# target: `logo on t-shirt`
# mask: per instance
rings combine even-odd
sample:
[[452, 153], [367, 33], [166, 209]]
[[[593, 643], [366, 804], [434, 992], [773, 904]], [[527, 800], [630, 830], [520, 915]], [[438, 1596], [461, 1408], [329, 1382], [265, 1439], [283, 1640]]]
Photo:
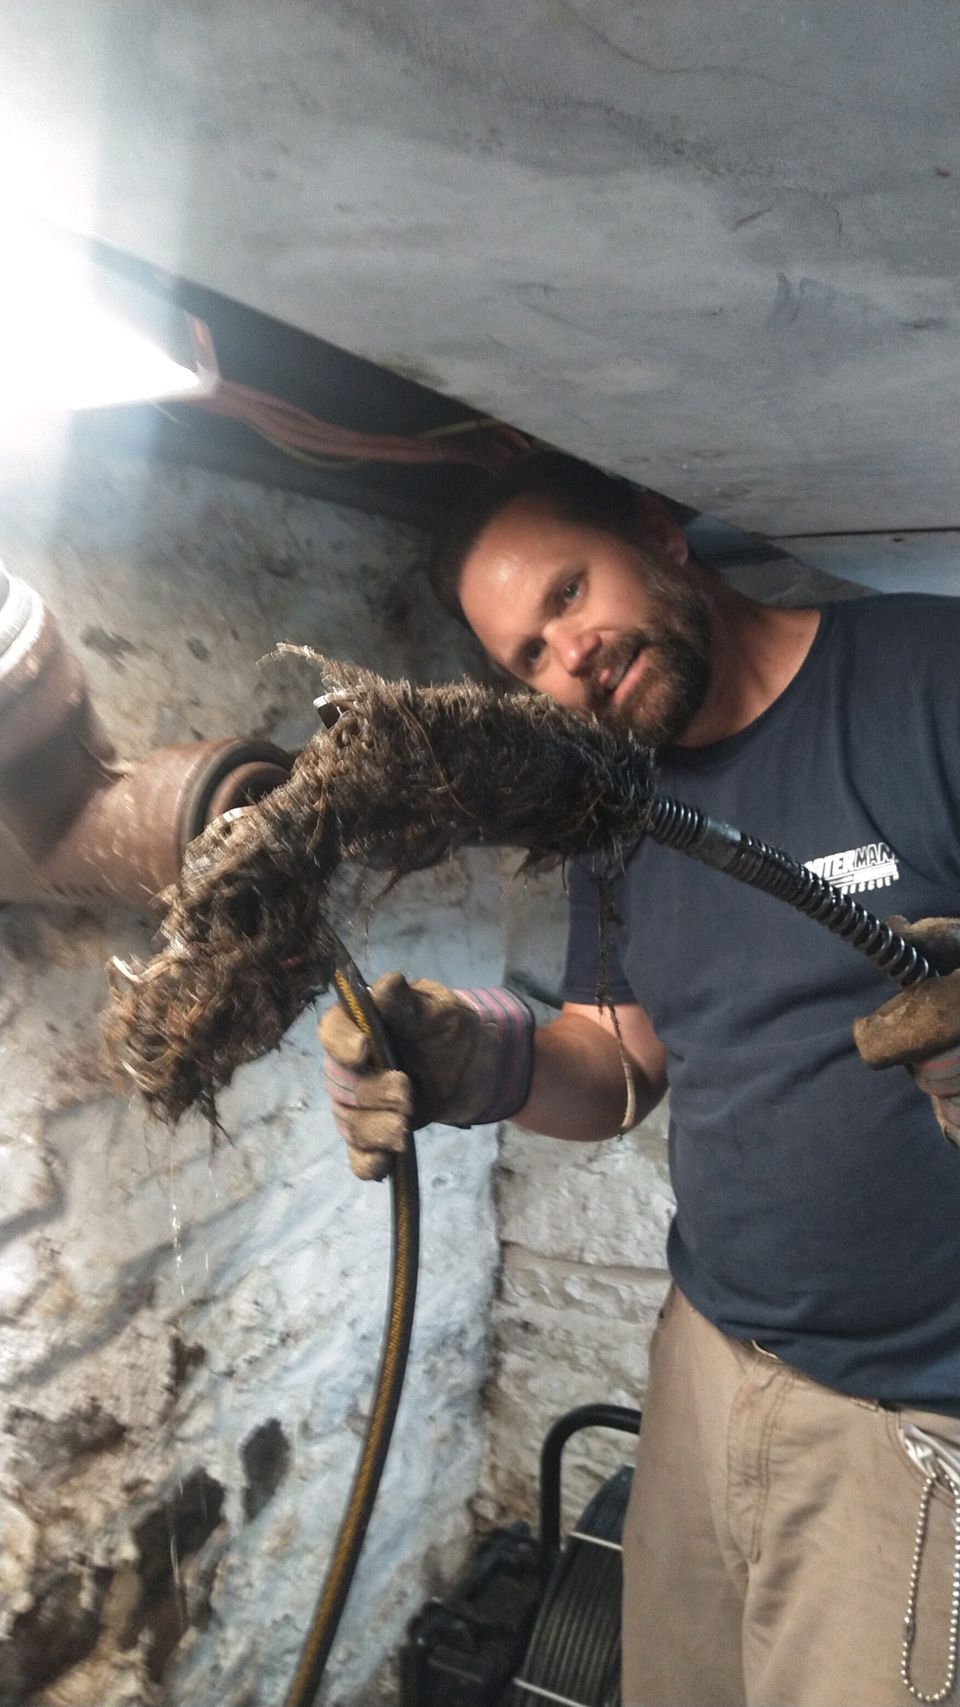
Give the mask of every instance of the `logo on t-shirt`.
[[899, 867], [897, 857], [886, 843], [878, 841], [830, 855], [808, 860], [806, 867], [845, 893], [855, 893], [888, 886], [899, 879]]

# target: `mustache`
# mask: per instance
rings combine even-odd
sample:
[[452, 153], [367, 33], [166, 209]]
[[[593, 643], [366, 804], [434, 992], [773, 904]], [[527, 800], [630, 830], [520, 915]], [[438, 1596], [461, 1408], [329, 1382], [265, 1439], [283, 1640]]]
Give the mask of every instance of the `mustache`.
[[600, 647], [590, 661], [589, 671], [583, 677], [585, 696], [589, 710], [596, 712], [601, 711], [608, 703], [609, 689], [601, 684], [601, 678], [612, 676], [616, 679], [641, 651], [657, 644], [658, 636], [650, 631], [636, 630], [618, 636]]

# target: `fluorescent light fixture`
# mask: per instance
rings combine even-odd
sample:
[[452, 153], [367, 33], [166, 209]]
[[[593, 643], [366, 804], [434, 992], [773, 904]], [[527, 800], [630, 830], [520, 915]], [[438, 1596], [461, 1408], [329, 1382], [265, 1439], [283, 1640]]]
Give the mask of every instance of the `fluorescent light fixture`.
[[79, 410], [145, 400], [210, 395], [219, 378], [211, 337], [206, 325], [164, 296], [133, 283], [96, 260], [83, 242], [37, 226], [9, 236], [0, 287], [0, 389], [6, 411], [29, 414]]

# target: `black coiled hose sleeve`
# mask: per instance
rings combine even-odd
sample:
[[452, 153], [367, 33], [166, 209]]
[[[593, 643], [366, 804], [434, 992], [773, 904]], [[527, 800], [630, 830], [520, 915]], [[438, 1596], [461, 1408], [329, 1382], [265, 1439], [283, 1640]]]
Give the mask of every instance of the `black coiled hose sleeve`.
[[818, 922], [870, 959], [884, 975], [906, 988], [932, 975], [931, 965], [917, 949], [853, 899], [779, 849], [720, 820], [713, 819], [696, 808], [667, 796], [653, 795], [644, 832], [654, 841], [682, 852], [750, 886], [778, 898]]

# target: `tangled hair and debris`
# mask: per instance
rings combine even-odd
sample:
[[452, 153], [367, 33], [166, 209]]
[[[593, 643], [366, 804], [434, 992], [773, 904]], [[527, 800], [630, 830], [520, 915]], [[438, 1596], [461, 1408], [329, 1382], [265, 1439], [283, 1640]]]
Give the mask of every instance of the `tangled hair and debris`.
[[339, 719], [308, 742], [287, 782], [241, 815], [217, 820], [189, 847], [179, 882], [165, 894], [164, 949], [145, 966], [114, 964], [106, 1044], [120, 1075], [139, 1090], [155, 1112], [174, 1122], [192, 1106], [215, 1119], [215, 1097], [239, 1066], [277, 1047], [295, 1018], [330, 983], [339, 950], [323, 914], [331, 879], [345, 860], [377, 865], [394, 879], [437, 862], [464, 844], [496, 844], [526, 849], [528, 866], [587, 852], [617, 862], [642, 834], [651, 787], [651, 754], [631, 737], [571, 715], [540, 696], [498, 693], [474, 684], [421, 688], [322, 660]]

